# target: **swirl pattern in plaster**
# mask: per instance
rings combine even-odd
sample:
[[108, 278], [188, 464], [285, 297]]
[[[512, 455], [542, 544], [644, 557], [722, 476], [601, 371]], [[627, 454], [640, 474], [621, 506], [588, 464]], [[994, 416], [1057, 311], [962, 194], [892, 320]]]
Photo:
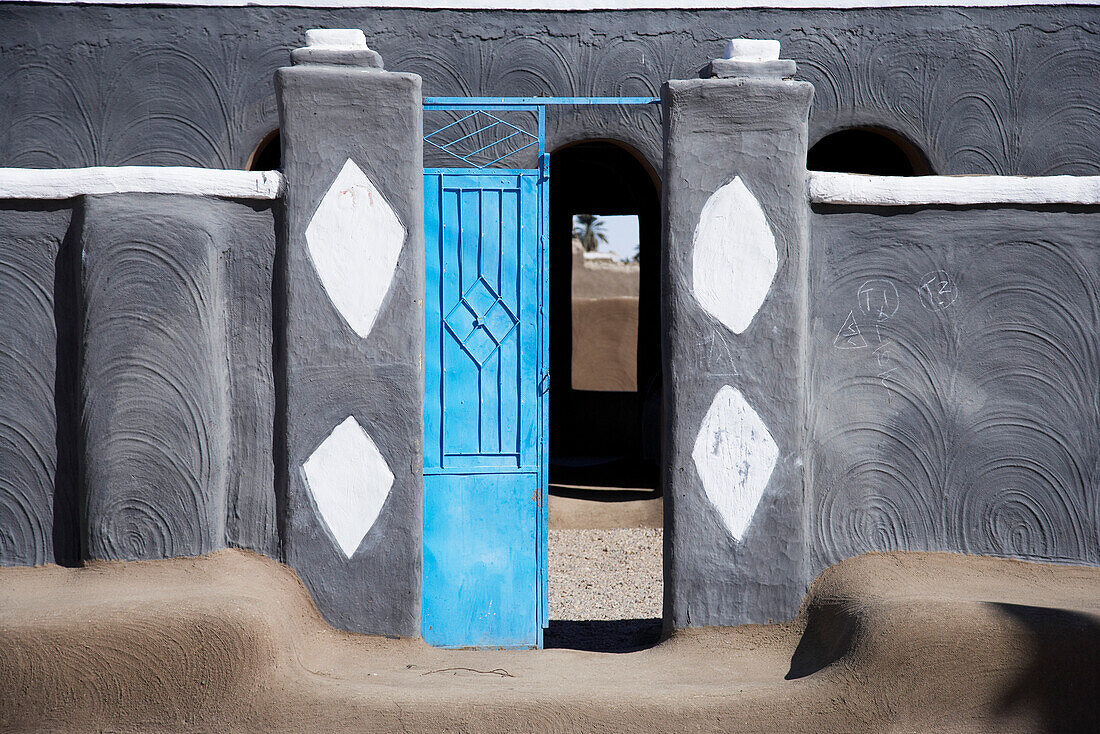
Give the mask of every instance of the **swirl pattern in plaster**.
[[58, 241], [52, 231], [30, 238], [19, 230], [44, 227], [50, 223], [32, 213], [10, 212], [0, 213], [0, 312], [4, 319], [0, 327], [0, 515], [0, 565], [36, 565], [54, 561], [51, 535], [57, 460], [55, 446], [54, 390], [55, 348], [54, 301], [52, 289]]
[[[980, 41], [970, 35], [940, 30], [904, 34], [879, 28], [865, 33], [801, 31], [784, 40], [785, 54], [798, 62], [800, 77], [815, 84], [811, 134], [814, 139], [839, 128], [857, 125], [880, 125], [901, 133], [929, 155], [936, 172], [1041, 175], [1094, 173], [1098, 168], [1092, 143], [1072, 131], [1078, 126], [1093, 128], [1100, 120], [1100, 105], [1095, 95], [1095, 78], [1100, 69], [1100, 54], [1092, 41], [1073, 43], [1076, 32], [1066, 29], [1045, 33], [1030, 23], [999, 34], [984, 32]], [[942, 50], [930, 54], [933, 44]]]
[[354, 162], [348, 159], [326, 192], [304, 232], [311, 260], [332, 303], [355, 332], [365, 339], [371, 331], [391, 283], [406, 236], [406, 230], [396, 213], [375, 185]]
[[306, 485], [315, 502], [319, 514], [345, 556], [350, 559], [377, 519], [393, 484], [395, 477], [371, 438], [354, 418], [349, 416], [331, 432], [304, 463], [302, 469]]
[[719, 390], [705, 416], [693, 448], [692, 457], [708, 498], [732, 537], [740, 542], [749, 525], [773, 472], [778, 455], [778, 448], [764, 423], [739, 390], [727, 385]]
[[747, 329], [767, 296], [778, 268], [778, 255], [774, 236], [761, 206], [739, 177], [734, 178], [714, 192], [703, 206], [693, 239], [693, 293], [702, 307], [735, 333], [740, 334]]
[[[810, 474], [813, 478], [812, 525], [814, 571], [866, 551], [901, 550], [927, 551], [946, 550], [1039, 560], [1097, 563], [1100, 532], [1100, 504], [1093, 499], [1100, 463], [1100, 284], [1095, 241], [1100, 229], [1097, 215], [1050, 211], [1017, 212], [1011, 222], [1020, 239], [1005, 239], [1006, 216], [1000, 209], [961, 211], [931, 211], [892, 218], [857, 212], [815, 216], [813, 260], [825, 266], [813, 273]], [[836, 330], [850, 312], [862, 282], [890, 279], [899, 286], [898, 312], [865, 328], [867, 348], [845, 351], [833, 345]], [[918, 287], [927, 272], [950, 272], [958, 296], [935, 311], [925, 307]]]
[[225, 546], [230, 419], [224, 291], [218, 277], [221, 245], [189, 215], [148, 209], [145, 201], [130, 202], [109, 197], [87, 203], [83, 245], [83, 325], [84, 343], [81, 386], [84, 496], [88, 556], [96, 558], [132, 560], [203, 554]]
[[[815, 84], [810, 136], [816, 139], [843, 126], [880, 125], [902, 133], [929, 155], [937, 173], [1084, 174], [1099, 172], [1100, 95], [1094, 81], [1100, 71], [1100, 33], [1082, 10], [1059, 13], [1015, 9], [969, 17], [966, 31], [913, 21], [927, 9], [900, 9], [888, 19], [838, 24], [830, 11], [804, 11], [773, 23], [748, 10], [599, 12], [575, 14], [348, 9], [343, 24], [366, 29], [368, 45], [381, 53], [388, 68], [422, 75], [425, 95], [564, 95], [655, 96], [665, 79], [689, 79], [720, 50], [733, 26], [746, 36], [782, 39], [786, 56], [798, 63], [799, 77]], [[138, 9], [108, 24], [88, 9], [88, 22], [46, 23], [49, 6], [12, 9], [0, 34], [0, 86], [7, 96], [0, 106], [0, 165], [36, 167], [143, 164], [242, 167], [259, 140], [278, 125], [272, 77], [301, 41], [299, 28], [317, 23], [317, 9], [270, 23], [270, 9], [225, 9], [245, 19], [231, 23], [238, 32], [150, 36], [156, 13], [178, 19], [188, 8]], [[660, 168], [661, 124], [656, 108], [555, 108], [548, 117], [547, 149], [584, 138], [610, 138], [627, 142]], [[850, 11], [867, 20], [871, 11]]]

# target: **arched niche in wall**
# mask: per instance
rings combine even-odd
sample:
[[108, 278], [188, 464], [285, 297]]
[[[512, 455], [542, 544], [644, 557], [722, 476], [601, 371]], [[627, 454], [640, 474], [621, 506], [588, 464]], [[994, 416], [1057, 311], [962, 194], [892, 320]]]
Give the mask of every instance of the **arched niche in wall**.
[[261, 140], [249, 158], [246, 168], [251, 171], [281, 170], [281, 141], [280, 130], [276, 128], [265, 135]]
[[651, 490], [658, 486], [658, 452], [660, 413], [660, 180], [641, 154], [622, 142], [606, 139], [589, 139], [565, 144], [550, 154], [550, 479], [552, 485], [605, 486]]
[[809, 149], [807, 157], [807, 168], [811, 170], [894, 176], [913, 176], [932, 175], [934, 171], [926, 154], [915, 144], [899, 133], [882, 127], [865, 126], [838, 130], [824, 136]]

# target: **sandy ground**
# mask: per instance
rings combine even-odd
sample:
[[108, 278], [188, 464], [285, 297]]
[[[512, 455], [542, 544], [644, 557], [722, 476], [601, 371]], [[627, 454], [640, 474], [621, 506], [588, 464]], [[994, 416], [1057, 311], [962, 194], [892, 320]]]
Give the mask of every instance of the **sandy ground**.
[[550, 647], [606, 652], [621, 652], [639, 650], [656, 644], [660, 639], [663, 589], [662, 566], [662, 530], [658, 528], [601, 528], [549, 530], [550, 569], [549, 584], [550, 625], [545, 636], [545, 646]]
[[550, 618], [556, 620], [610, 620], [660, 618], [662, 613], [662, 530], [649, 528], [619, 528], [615, 529], [550, 529], [549, 534], [550, 565], [549, 584]]
[[875, 554], [853, 559], [828, 570], [811, 588], [799, 619], [786, 625], [691, 630], [638, 653], [610, 654], [571, 651], [443, 651], [414, 640], [367, 637], [335, 631], [322, 621], [297, 577], [282, 565], [244, 551], [224, 551], [204, 558], [132, 563], [96, 563], [83, 568], [0, 568], [0, 731], [608, 731], [913, 732], [1098, 731], [1100, 722], [1100, 569], [1048, 565], [941, 554]]
[[[564, 529], [663, 528], [663, 499], [659, 496], [654, 496], [650, 499], [601, 501], [593, 498], [603, 494], [617, 494], [614, 490], [608, 491], [594, 488], [572, 487], [563, 487], [561, 491], [571, 491], [589, 498], [556, 496], [551, 489], [549, 526], [551, 530]], [[647, 490], [624, 490], [632, 494], [651, 495], [657, 494]]]

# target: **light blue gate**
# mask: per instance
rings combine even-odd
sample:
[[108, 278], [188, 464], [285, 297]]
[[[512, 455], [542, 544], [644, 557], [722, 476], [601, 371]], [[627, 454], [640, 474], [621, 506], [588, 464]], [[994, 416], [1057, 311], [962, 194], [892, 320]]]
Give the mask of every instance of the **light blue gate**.
[[431, 645], [454, 646], [541, 647], [547, 612], [546, 376], [546, 156], [542, 145], [544, 112], [542, 106], [468, 100], [457, 104], [434, 104], [425, 102], [426, 159], [452, 158], [456, 167], [425, 168], [426, 297], [424, 517], [422, 635]]
[[[545, 104], [652, 104], [652, 98], [427, 98], [425, 102], [425, 412], [422, 636], [430, 644], [448, 647], [541, 647], [548, 618], [547, 540], [548, 536], [548, 434], [547, 223], [548, 157], [544, 149]], [[439, 167], [428, 167], [429, 160], [448, 163]]]

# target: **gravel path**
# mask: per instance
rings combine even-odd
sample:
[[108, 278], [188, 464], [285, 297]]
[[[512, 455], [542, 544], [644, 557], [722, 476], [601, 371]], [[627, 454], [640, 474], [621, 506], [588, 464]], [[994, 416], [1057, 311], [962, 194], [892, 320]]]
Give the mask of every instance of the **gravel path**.
[[662, 611], [662, 530], [649, 528], [614, 529], [550, 529], [549, 534], [550, 572], [550, 619], [555, 620], [611, 620], [660, 618]]

